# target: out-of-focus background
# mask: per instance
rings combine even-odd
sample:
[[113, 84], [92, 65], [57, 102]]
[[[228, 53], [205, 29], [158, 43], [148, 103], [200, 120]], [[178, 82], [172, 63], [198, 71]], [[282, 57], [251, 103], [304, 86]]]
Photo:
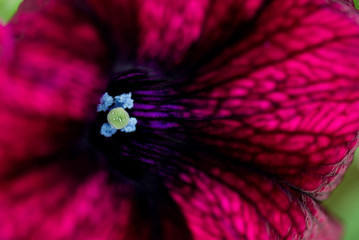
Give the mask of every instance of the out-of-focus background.
[[339, 186], [323, 204], [330, 213], [340, 220], [343, 226], [344, 230], [344, 240], [359, 240], [359, 151], [357, 150], [355, 154], [355, 157], [353, 162], [346, 174], [343, 181]]
[[18, 7], [18, 5], [23, 1], [21, 0], [0, 0], [0, 23], [3, 23], [9, 20], [11, 17], [16, 11]]
[[[331, 197], [327, 200], [323, 204], [328, 211], [338, 219], [342, 222], [344, 229], [344, 240], [359, 240], [359, 151], [357, 151], [355, 160], [347, 172], [343, 181], [337, 189], [332, 193]], [[0, 23], [4, 24], [13, 16], [22, 0], [0, 0]]]

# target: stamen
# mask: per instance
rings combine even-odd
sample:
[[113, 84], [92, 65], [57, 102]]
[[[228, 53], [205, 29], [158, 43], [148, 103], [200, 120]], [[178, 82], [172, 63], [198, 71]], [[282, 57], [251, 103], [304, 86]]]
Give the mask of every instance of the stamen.
[[122, 132], [127, 132], [125, 133], [134, 132], [136, 129], [137, 119], [133, 117], [131, 117], [128, 124], [125, 128], [121, 129]]
[[100, 100], [100, 104], [98, 104], [97, 108], [97, 112], [106, 111], [107, 111], [110, 106], [114, 103], [114, 100], [112, 96], [110, 96], [106, 91], [105, 95], [104, 93]]
[[101, 135], [102, 135], [106, 137], [110, 137], [114, 134], [115, 134], [117, 130], [109, 124], [108, 123], [104, 123], [102, 126], [100, 131]]
[[133, 106], [134, 104], [134, 100], [130, 97], [132, 97], [132, 93], [128, 93], [126, 94], [122, 94], [119, 96], [115, 96], [115, 107], [121, 107], [125, 109], [131, 109]]

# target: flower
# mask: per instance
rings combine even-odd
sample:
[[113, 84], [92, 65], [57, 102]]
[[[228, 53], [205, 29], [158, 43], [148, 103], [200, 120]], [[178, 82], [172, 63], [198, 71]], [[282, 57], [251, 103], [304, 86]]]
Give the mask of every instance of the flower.
[[[314, 0], [272, 1], [147, 0], [139, 1], [114, 0], [110, 1], [88, 0], [25, 0], [13, 21], [0, 31], [0, 125], [0, 239], [261, 239], [339, 239], [340, 226], [324, 212], [319, 203], [335, 188], [351, 161], [359, 128], [358, 53], [359, 35], [358, 18], [352, 6], [335, 1]], [[131, 92], [135, 105], [127, 112], [138, 120], [135, 133], [117, 132], [109, 138], [100, 135], [101, 126], [106, 120], [106, 112], [95, 112], [101, 97], [107, 90], [111, 97]]]

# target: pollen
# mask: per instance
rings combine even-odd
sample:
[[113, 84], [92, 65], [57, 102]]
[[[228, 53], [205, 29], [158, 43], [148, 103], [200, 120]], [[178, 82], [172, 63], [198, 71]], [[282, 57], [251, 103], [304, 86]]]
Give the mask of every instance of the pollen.
[[124, 128], [129, 124], [130, 120], [129, 114], [121, 107], [118, 107], [114, 108], [108, 113], [107, 118], [108, 123], [114, 128], [118, 130]]

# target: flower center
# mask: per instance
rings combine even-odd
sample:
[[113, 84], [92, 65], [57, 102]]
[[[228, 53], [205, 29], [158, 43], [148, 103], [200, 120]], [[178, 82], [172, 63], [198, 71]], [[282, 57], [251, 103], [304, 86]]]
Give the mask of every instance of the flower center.
[[101, 128], [100, 132], [103, 136], [107, 137], [111, 137], [113, 135], [119, 130], [126, 133], [133, 132], [136, 130], [137, 119], [132, 117], [130, 118], [129, 114], [127, 113], [126, 108], [131, 109], [133, 106], [134, 101], [133, 101], [131, 93], [123, 94], [113, 97], [106, 92], [101, 98], [98, 106], [97, 107], [98, 112], [104, 111], [105, 112], [109, 110], [109, 112], [107, 115], [107, 119], [108, 123], [104, 123]]
[[175, 171], [174, 165], [177, 161], [178, 155], [184, 151], [188, 151], [188, 148], [183, 148], [189, 144], [184, 128], [187, 123], [183, 119], [183, 113], [188, 107], [182, 106], [181, 97], [173, 85], [178, 80], [167, 80], [171, 77], [163, 77], [160, 72], [152, 70], [133, 69], [125, 72], [114, 73], [109, 80], [108, 91], [101, 98], [97, 107], [97, 115], [96, 119], [92, 124], [89, 131], [89, 141], [94, 146], [104, 155], [115, 176], [125, 176], [131, 179], [140, 179], [144, 176], [156, 174], [163, 174], [162, 171]]

